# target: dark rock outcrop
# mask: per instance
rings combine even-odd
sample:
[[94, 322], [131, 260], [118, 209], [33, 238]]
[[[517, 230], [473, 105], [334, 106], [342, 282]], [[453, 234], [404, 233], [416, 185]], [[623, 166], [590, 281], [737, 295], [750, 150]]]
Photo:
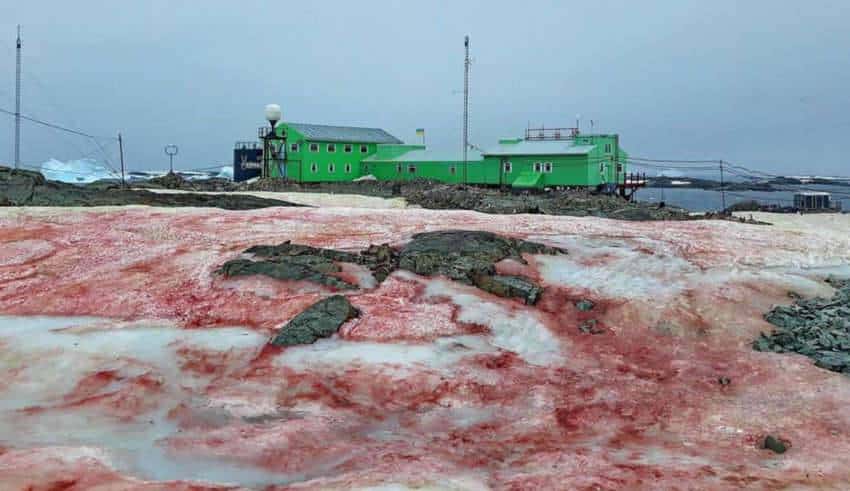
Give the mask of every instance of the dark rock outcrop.
[[254, 275], [263, 275], [280, 280], [309, 281], [341, 290], [352, 289], [357, 287], [330, 274], [338, 272], [342, 269], [332, 261], [316, 256], [292, 256], [285, 259], [273, 261], [253, 261], [246, 259], [238, 259], [229, 261], [220, 268], [219, 272], [228, 277]]
[[280, 329], [278, 333], [270, 340], [270, 344], [277, 346], [288, 346], [314, 343], [317, 339], [329, 337], [334, 334], [346, 321], [359, 315], [358, 310], [351, 305], [347, 298], [341, 295], [334, 295], [318, 302], [299, 314]]
[[767, 435], [762, 442], [762, 448], [770, 450], [777, 454], [781, 454], [787, 451], [788, 446], [787, 443], [782, 440], [771, 435]]
[[305, 245], [293, 244], [289, 241], [280, 244], [271, 246], [263, 245], [253, 246], [244, 252], [260, 257], [271, 259], [276, 259], [296, 257], [301, 256], [325, 259], [329, 261], [348, 262], [355, 263], [359, 261], [359, 254], [331, 249], [318, 248]]
[[813, 359], [816, 366], [833, 371], [850, 374], [850, 280], [828, 280], [837, 290], [832, 298], [797, 299], [792, 306], [777, 306], [765, 315], [765, 319], [777, 328], [770, 334], [762, 333], [753, 343], [753, 348], [759, 351], [790, 352], [802, 354]]
[[521, 253], [538, 254], [566, 254], [564, 250], [550, 247], [540, 244], [503, 237], [490, 232], [474, 231], [438, 231], [414, 235], [412, 240], [400, 251], [398, 267], [425, 276], [442, 275], [459, 282], [475, 285], [484, 290], [500, 296], [522, 298], [526, 303], [535, 304], [543, 289], [528, 279], [518, 276], [497, 275], [495, 265], [498, 261], [509, 258], [525, 263]]
[[233, 210], [243, 210], [282, 206], [300, 206], [288, 202], [245, 195], [233, 194], [194, 194], [190, 193], [168, 194], [121, 188], [120, 184], [89, 186], [82, 186], [45, 180], [41, 173], [0, 167], [0, 204], [7, 206], [103, 206], [140, 205], [171, 207], [212, 207]]
[[472, 277], [472, 282], [476, 287], [502, 297], [510, 297], [522, 299], [526, 304], [531, 305], [535, 304], [539, 299], [543, 292], [543, 288], [528, 279], [521, 276], [509, 275], [476, 275]]
[[399, 268], [399, 252], [387, 244], [380, 245], [371, 245], [360, 253], [359, 262], [367, 266], [371, 271], [378, 284], [382, 282], [394, 271]]
[[503, 259], [510, 258], [525, 263], [522, 254], [566, 254], [564, 250], [537, 243], [507, 238], [489, 232], [473, 231], [440, 231], [417, 234], [400, 252], [386, 244], [371, 246], [358, 254], [285, 242], [277, 245], [258, 245], [244, 251], [263, 260], [238, 259], [227, 262], [218, 271], [227, 276], [259, 274], [282, 280], [306, 280], [339, 289], [357, 288], [335, 276], [341, 269], [338, 264], [343, 262], [363, 265], [369, 268], [379, 283], [398, 268], [426, 276], [445, 276], [453, 280], [472, 285], [502, 297], [520, 298], [527, 304], [536, 304], [544, 289], [523, 276], [497, 274], [495, 264]]

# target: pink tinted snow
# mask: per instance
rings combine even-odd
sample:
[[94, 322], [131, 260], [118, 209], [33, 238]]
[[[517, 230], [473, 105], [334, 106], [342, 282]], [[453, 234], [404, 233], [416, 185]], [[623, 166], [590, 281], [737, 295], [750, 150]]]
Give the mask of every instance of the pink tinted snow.
[[[394, 484], [400, 488], [497, 489], [689, 489], [845, 487], [850, 480], [850, 380], [815, 367], [803, 357], [754, 352], [748, 345], [760, 331], [770, 329], [761, 316], [775, 303], [790, 303], [787, 291], [828, 295], [830, 290], [801, 269], [849, 261], [850, 241], [840, 236], [812, 241], [803, 233], [715, 221], [636, 223], [589, 218], [484, 215], [470, 212], [283, 208], [245, 212], [132, 208], [115, 211], [34, 211], [0, 216], [0, 312], [22, 326], [29, 316], [96, 317], [74, 326], [33, 331], [2, 324], [0, 365], [6, 374], [0, 390], [0, 488], [41, 490], [112, 489], [230, 489], [235, 486], [277, 489], [345, 489]], [[252, 245], [291, 242], [356, 251], [373, 243], [403, 244], [417, 231], [476, 228], [567, 248], [569, 255], [502, 262], [500, 272], [534, 277], [547, 288], [538, 306], [528, 306], [447, 281], [396, 272], [379, 286], [345, 293], [363, 315], [343, 326], [336, 337], [305, 347], [278, 349], [263, 344], [276, 328], [331, 291], [316, 285], [257, 277], [224, 279], [214, 271]], [[767, 433], [785, 439], [791, 446], [782, 456], [757, 447]], [[347, 266], [344, 277], [369, 285], [362, 271]], [[595, 308], [585, 313], [574, 306], [579, 299], [593, 300]], [[594, 320], [599, 334], [584, 333], [579, 326]], [[210, 478], [206, 471], [219, 466], [227, 470]]]

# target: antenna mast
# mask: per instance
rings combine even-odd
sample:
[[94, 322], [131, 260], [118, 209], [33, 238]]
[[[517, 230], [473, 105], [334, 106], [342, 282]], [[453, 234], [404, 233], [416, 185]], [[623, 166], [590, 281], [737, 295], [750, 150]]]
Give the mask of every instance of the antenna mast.
[[469, 143], [468, 142], [468, 109], [469, 87], [469, 69], [470, 65], [469, 50], [469, 36], [467, 35], [464, 42], [465, 46], [464, 81], [464, 92], [463, 135], [463, 150], [464, 172], [464, 185], [467, 181], [467, 155]]
[[19, 24], [17, 27], [16, 54], [16, 95], [15, 118], [15, 137], [14, 164], [16, 170], [20, 167], [20, 130], [21, 108], [21, 50], [22, 46], [21, 37], [21, 28]]

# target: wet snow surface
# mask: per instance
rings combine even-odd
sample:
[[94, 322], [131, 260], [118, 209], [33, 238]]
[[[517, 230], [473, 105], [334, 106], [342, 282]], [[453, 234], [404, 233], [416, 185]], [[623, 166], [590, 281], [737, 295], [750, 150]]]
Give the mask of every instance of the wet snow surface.
[[[829, 228], [807, 226], [805, 217], [792, 217], [776, 228], [719, 222], [631, 223], [589, 218], [490, 215], [427, 210], [273, 209], [244, 212], [136, 208], [85, 210], [6, 209], [0, 211], [0, 476], [0, 489], [187, 490], [198, 484], [214, 489], [607, 489], [847, 488], [850, 477], [850, 378], [816, 368], [806, 357], [753, 352], [749, 342], [769, 326], [761, 317], [775, 303], [791, 303], [789, 289], [807, 296], [832, 293], [820, 278], [831, 272], [847, 274], [850, 261], [850, 217], [832, 217]], [[265, 345], [276, 328], [331, 292], [318, 285], [256, 277], [225, 279], [212, 272], [250, 246], [284, 241], [356, 251], [374, 243], [404, 244], [415, 232], [445, 229], [485, 230], [568, 249], [567, 256], [527, 256], [528, 266], [509, 259], [498, 265], [500, 273], [528, 275], [547, 288], [535, 307], [450, 281], [398, 271], [378, 286], [345, 293], [362, 316], [343, 325], [337, 335], [311, 345], [280, 349]], [[791, 443], [782, 456], [757, 447], [768, 433]], [[575, 307], [582, 298], [595, 303], [589, 312]]]

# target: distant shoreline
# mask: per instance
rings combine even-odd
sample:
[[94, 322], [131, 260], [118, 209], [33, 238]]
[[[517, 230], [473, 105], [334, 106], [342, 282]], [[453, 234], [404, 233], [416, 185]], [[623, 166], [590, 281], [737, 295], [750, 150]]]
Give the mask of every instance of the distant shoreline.
[[708, 179], [687, 177], [652, 177], [647, 179], [647, 188], [656, 188], [694, 189], [709, 190], [743, 191], [760, 191], [771, 192], [794, 191], [787, 186], [801, 186], [820, 185], [850, 187], [850, 180], [844, 180], [817, 178], [803, 180], [792, 178], [780, 177], [758, 182], [748, 182], [726, 181], [722, 187], [720, 181]]

